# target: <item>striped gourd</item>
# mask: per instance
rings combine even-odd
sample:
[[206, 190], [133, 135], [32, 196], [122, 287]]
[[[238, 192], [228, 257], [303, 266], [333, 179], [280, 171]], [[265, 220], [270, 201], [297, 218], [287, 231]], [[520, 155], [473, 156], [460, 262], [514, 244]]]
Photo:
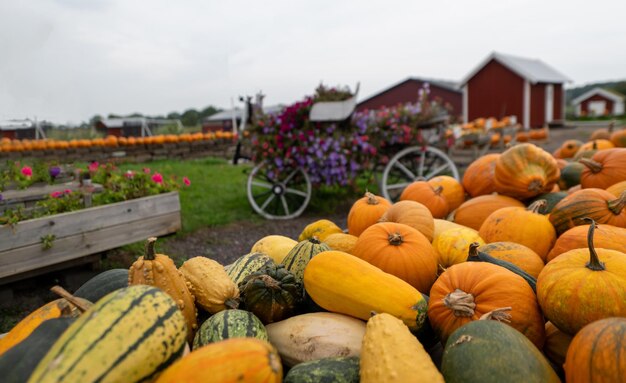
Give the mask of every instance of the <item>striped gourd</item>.
[[256, 338], [232, 338], [201, 347], [182, 358], [164, 371], [157, 379], [155, 383], [206, 382], [216, 383], [239, 382], [277, 383], [282, 382], [282, 365], [276, 350], [270, 343]]
[[268, 334], [262, 322], [252, 313], [248, 311], [235, 309], [224, 310], [213, 315], [202, 324], [195, 336], [193, 344], [193, 350], [208, 344], [227, 339], [241, 337], [250, 337], [268, 341]]
[[327, 244], [321, 242], [315, 237], [313, 237], [300, 242], [291, 250], [282, 262], [286, 269], [294, 274], [295, 278], [298, 283], [303, 283], [304, 269], [311, 259], [317, 254], [321, 252], [331, 250]]
[[73, 323], [54, 344], [50, 350], [38, 365], [29, 379], [28, 383], [43, 382], [137, 382], [149, 379], [172, 363], [183, 354], [187, 334], [185, 318], [173, 299], [160, 289], [145, 285], [136, 285], [114, 291], [101, 299]]
[[257, 271], [267, 264], [274, 261], [267, 254], [258, 252], [254, 252], [242, 256], [236, 260], [233, 264], [229, 265], [227, 272], [228, 276], [232, 279], [235, 284], [238, 285], [243, 281], [245, 277]]
[[120, 268], [116, 269], [111, 269], [98, 274], [86, 282], [75, 291], [74, 296], [83, 298], [95, 303], [101, 298], [111, 292], [124, 287], [128, 287], [128, 274], [129, 270]]

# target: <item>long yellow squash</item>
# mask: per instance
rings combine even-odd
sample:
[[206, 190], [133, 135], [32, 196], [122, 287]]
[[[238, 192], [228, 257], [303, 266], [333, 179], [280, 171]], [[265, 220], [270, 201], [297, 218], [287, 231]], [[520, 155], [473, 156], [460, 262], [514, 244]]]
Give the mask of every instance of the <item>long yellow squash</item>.
[[399, 382], [417, 382], [444, 383], [443, 377], [422, 345], [411, 333], [404, 323], [391, 315], [383, 313], [373, 316], [368, 321], [362, 347], [360, 365], [360, 383]]
[[420, 292], [406, 282], [352, 255], [338, 251], [325, 251], [314, 256], [306, 267], [304, 274], [304, 283], [306, 291], [317, 304], [327, 310], [348, 315], [365, 320], [369, 319], [372, 313], [388, 313], [400, 319], [413, 331], [419, 330], [426, 320], [427, 304]]

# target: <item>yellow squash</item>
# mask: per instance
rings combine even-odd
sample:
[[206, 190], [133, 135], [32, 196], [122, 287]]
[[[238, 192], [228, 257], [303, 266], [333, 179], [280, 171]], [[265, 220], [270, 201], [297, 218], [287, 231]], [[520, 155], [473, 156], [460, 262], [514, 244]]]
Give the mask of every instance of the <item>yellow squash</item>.
[[286, 257], [289, 252], [298, 242], [288, 237], [280, 235], [270, 235], [262, 238], [255, 243], [249, 253], [258, 253], [256, 252], [264, 253], [271, 257], [278, 265]]
[[228, 308], [237, 308], [239, 304], [239, 289], [228, 275], [221, 264], [214, 260], [204, 257], [194, 257], [184, 262], [180, 270], [188, 284], [188, 286], [195, 298], [197, 304], [208, 312], [213, 314]]
[[444, 383], [443, 377], [420, 342], [411, 333], [404, 323], [391, 315], [383, 313], [371, 317], [368, 321], [362, 347], [360, 365], [360, 383], [401, 382], [413, 382]]
[[308, 264], [304, 273], [304, 283], [306, 291], [317, 304], [328, 311], [341, 313], [365, 320], [369, 319], [372, 312], [383, 313], [388, 313], [400, 319], [413, 331], [420, 330], [426, 319], [427, 303], [419, 291], [406, 282], [352, 255], [338, 251], [327, 251], [317, 254]]

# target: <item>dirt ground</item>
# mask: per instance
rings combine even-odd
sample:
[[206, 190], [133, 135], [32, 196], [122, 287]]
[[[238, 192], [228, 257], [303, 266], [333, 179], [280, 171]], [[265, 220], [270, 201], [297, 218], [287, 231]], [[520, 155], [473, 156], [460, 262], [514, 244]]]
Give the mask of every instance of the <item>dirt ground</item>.
[[[320, 218], [330, 219], [341, 227], [346, 227], [346, 221], [349, 205], [338, 208], [333, 215], [320, 216], [310, 212], [295, 219], [284, 221], [268, 221], [259, 223], [237, 222], [221, 227], [201, 229], [191, 234], [173, 237], [158, 251], [167, 254], [174, 254], [182, 259], [197, 256], [206, 256], [225, 264], [230, 263], [240, 256], [247, 253], [255, 242], [266, 235], [279, 234], [295, 239], [306, 225]], [[113, 250], [103, 255], [103, 259], [99, 265], [78, 267], [48, 274], [0, 287], [0, 334], [7, 331], [23, 317], [33, 310], [47, 302], [56, 298], [48, 289], [58, 283], [71, 292], [75, 290], [84, 282], [102, 270], [113, 267], [128, 267], [138, 255], [120, 250]], [[567, 139], [575, 139], [586, 140], [594, 129], [593, 127], [570, 127], [551, 129], [549, 140], [539, 143], [543, 148], [551, 152]]]

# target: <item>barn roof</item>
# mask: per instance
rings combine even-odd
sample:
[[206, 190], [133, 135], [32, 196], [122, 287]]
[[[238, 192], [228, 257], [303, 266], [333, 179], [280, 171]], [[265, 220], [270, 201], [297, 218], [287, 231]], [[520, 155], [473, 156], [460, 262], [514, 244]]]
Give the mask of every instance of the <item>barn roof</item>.
[[614, 91], [598, 87], [595, 87], [572, 100], [572, 104], [575, 105], [579, 104], [588, 98], [597, 94], [602, 96], [615, 102], [620, 102], [624, 100], [625, 96], [618, 93]]
[[5, 121], [0, 121], [0, 131], [8, 131], [28, 129], [35, 129], [35, 124], [30, 120], [9, 120]]
[[559, 83], [572, 82], [570, 79], [545, 63], [537, 59], [524, 58], [496, 52], [493, 52], [476, 67], [461, 81], [461, 85], [465, 84], [487, 65], [490, 61], [495, 60], [508, 68], [520, 76], [533, 83]]
[[430, 84], [430, 86], [434, 86], [438, 87], [455, 92], [461, 92], [459, 84], [453, 81], [447, 80], [433, 79], [417, 77], [409, 77], [373, 94], [362, 100], [358, 103], [359, 105], [364, 103], [399, 86], [407, 82], [412, 81], [417, 81]]

